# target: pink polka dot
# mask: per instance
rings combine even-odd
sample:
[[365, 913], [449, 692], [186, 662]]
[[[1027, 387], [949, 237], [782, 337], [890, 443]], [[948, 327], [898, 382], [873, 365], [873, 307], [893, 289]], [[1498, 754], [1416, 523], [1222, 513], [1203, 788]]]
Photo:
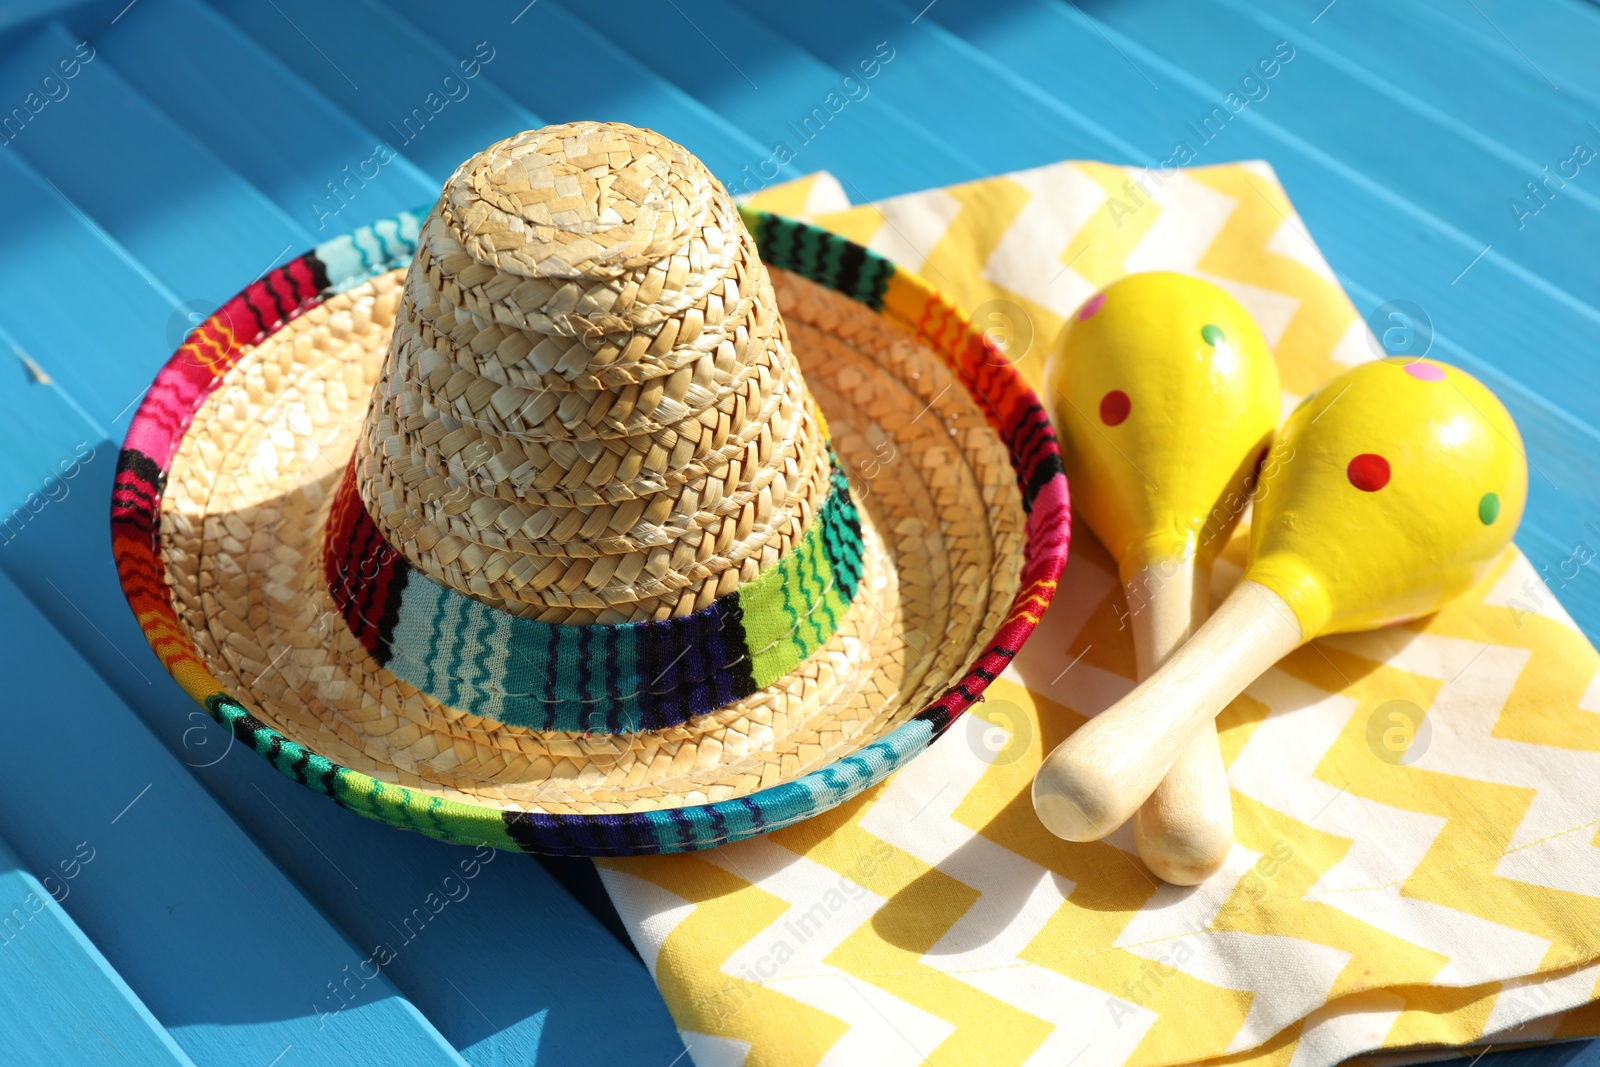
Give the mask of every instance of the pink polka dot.
[[1105, 303], [1105, 293], [1095, 293], [1081, 306], [1076, 316], [1078, 321], [1086, 320], [1098, 312]]
[[1433, 382], [1443, 381], [1446, 375], [1444, 369], [1436, 364], [1419, 360], [1415, 360], [1405, 365], [1405, 369], [1408, 374], [1422, 381]]

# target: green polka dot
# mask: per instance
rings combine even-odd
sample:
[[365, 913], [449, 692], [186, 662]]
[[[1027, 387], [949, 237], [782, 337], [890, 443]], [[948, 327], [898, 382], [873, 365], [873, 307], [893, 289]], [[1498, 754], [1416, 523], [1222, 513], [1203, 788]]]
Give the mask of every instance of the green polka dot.
[[1479, 502], [1478, 514], [1482, 524], [1491, 525], [1496, 521], [1500, 510], [1500, 501], [1498, 495], [1492, 491], [1483, 495]]
[[1201, 333], [1203, 340], [1208, 344], [1214, 347], [1226, 340], [1226, 336], [1223, 330], [1219, 327], [1213, 324], [1208, 324], [1202, 327]]

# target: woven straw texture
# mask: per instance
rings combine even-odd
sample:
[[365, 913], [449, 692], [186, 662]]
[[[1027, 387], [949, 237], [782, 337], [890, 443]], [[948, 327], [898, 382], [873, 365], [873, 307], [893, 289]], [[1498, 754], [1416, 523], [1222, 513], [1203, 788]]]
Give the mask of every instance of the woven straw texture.
[[509, 612], [551, 623], [630, 622], [690, 614], [753, 579], [792, 548], [813, 517], [828, 487], [826, 451], [777, 312], [771, 284], [725, 190], [682, 148], [652, 132], [612, 124], [578, 123], [522, 133], [491, 147], [458, 168], [422, 229], [417, 257], [406, 277], [397, 311], [384, 310], [394, 338], [356, 452], [357, 487], [384, 540], [435, 581]]
[[[880, 313], [894, 270], [854, 249], [870, 278], [767, 272], [725, 192], [680, 148], [646, 131], [588, 125], [510, 139], [462, 166], [433, 210], [326, 245], [266, 281], [310, 290], [289, 320], [239, 345], [226, 307], [176, 356], [131, 430], [118, 487], [147, 483], [155, 504], [119, 495], [116, 517], [125, 589], [166, 664], [211, 711], [291, 775], [368, 815], [443, 837], [544, 851], [618, 853], [694, 848], [777, 826], [839, 802], [919, 751], [981, 690], [985, 675], [1028, 631], [1065, 555], [1064, 488], [1052, 439], [1034, 443], [1024, 471], [995, 400], [952, 385], [950, 355], [976, 343], [960, 321], [936, 317], [942, 335], [913, 332], [902, 315]], [[752, 584], [805, 541], [829, 485], [829, 433], [860, 524], [859, 588], [831, 631], [779, 681], [678, 723], [628, 732], [546, 731], [474, 714], [398, 678], [350, 624], [325, 575], [324, 527], [346, 477], [387, 544], [446, 595], [571, 632], [674, 622]], [[348, 261], [369, 240], [383, 246], [388, 269], [362, 272]], [[781, 239], [768, 255], [798, 267], [817, 260]], [[1040, 502], [1058, 533], [1041, 554]], [[800, 232], [769, 220], [767, 242]]]

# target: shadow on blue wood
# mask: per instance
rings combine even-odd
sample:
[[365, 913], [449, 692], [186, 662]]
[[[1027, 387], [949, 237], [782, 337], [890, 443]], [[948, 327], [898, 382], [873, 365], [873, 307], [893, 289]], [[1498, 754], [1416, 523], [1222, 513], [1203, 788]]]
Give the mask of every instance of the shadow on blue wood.
[[[149, 8], [94, 39], [126, 81], [303, 226], [317, 242], [352, 228], [354, 218], [388, 217], [436, 197], [440, 184], [405, 153], [374, 159], [376, 143], [394, 134], [369, 130], [280, 63], [268, 50], [200, 0], [141, 0]], [[231, 295], [222, 292], [204, 314]], [[186, 70], [186, 78], [173, 78], [173, 70]], [[194, 64], [193, 57], [204, 55], [208, 61]]]
[[4, 1035], [5, 1057], [10, 1063], [99, 1062], [154, 1067], [158, 1065], [193, 1065], [189, 1058], [57, 902], [70, 898], [74, 882], [96, 858], [96, 850], [86, 841], [45, 871], [42, 881], [24, 869], [18, 857], [0, 839], [0, 990], [0, 1034]]
[[1546, 1046], [1490, 1052], [1475, 1060], [1474, 1067], [1597, 1067], [1600, 1063], [1600, 1041], [1570, 1041]]
[[[28, 125], [7, 147], [65, 198], [89, 213], [99, 225], [169, 291], [184, 296], [205, 293], [219, 264], [250, 263], [249, 271], [265, 272], [287, 247], [309, 246], [314, 240], [309, 230], [218, 159], [210, 150], [134, 90], [116, 70], [113, 58], [96, 49], [70, 84], [72, 93]], [[25, 36], [0, 65], [0, 99], [21, 99], [65, 58], [79, 56], [79, 38], [52, 22]], [[93, 145], [99, 165], [86, 163], [84, 147]]]
[[[116, 584], [105, 515], [115, 454], [102, 445], [73, 484], [72, 494], [40, 513], [15, 541], [0, 550], [0, 563], [118, 691], [236, 821], [352, 940], [358, 950], [312, 987], [298, 989], [291, 1011], [303, 1015], [341, 1017], [342, 1007], [376, 972], [396, 986], [472, 1063], [524, 1062], [537, 1054], [559, 1064], [634, 1062], [682, 1051], [672, 1024], [645, 968], [529, 857], [486, 850], [486, 855], [366, 821], [287, 780], [209, 719], [162, 671], [139, 631]], [[592, 1004], [627, 1005], [628, 1026], [594, 1026]]]
[[51, 871], [87, 846], [94, 856], [61, 904], [187, 1053], [202, 1062], [324, 1063], [379, 1049], [389, 1062], [425, 1065], [461, 1063], [452, 1048], [382, 974], [360, 991], [335, 1026], [324, 1025], [309, 1007], [325, 985], [362, 957], [223, 813], [93, 672], [84, 669], [73, 650], [7, 578], [0, 574], [0, 617], [15, 667], [8, 674], [8, 697], [24, 713], [11, 715], [6, 738], [14, 756], [0, 780], [0, 829], [32, 871]]

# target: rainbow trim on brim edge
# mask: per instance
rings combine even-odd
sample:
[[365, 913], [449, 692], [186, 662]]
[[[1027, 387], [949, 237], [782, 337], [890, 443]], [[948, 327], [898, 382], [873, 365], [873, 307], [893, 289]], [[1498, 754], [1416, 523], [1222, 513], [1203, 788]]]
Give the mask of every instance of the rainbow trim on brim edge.
[[1069, 493], [1056, 440], [1039, 399], [1003, 354], [925, 281], [854, 243], [820, 229], [762, 212], [740, 209], [764, 261], [833, 289], [910, 328], [948, 364], [1007, 447], [1028, 516], [1021, 587], [1011, 611], [968, 672], [932, 703], [882, 737], [827, 766], [746, 796], [692, 807], [598, 815], [554, 815], [517, 812], [428, 796], [341, 766], [272, 730], [220, 687], [179, 624], [168, 594], [158, 544], [160, 501], [170, 463], [198, 409], [241, 355], [292, 319], [334, 295], [388, 271], [410, 265], [424, 208], [372, 224], [319, 246], [252, 283], [193, 331], [157, 376], [130, 426], [114, 478], [111, 513], [113, 552], [125, 596], [155, 654], [183, 689], [241, 741], [270, 761], [280, 772], [363, 816], [444, 840], [555, 855], [619, 856], [676, 852], [705, 848], [787, 826], [838, 805], [885, 778], [933, 742], [978, 698], [1021, 647], [1049, 604], [1066, 561], [1070, 534]]

